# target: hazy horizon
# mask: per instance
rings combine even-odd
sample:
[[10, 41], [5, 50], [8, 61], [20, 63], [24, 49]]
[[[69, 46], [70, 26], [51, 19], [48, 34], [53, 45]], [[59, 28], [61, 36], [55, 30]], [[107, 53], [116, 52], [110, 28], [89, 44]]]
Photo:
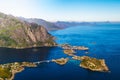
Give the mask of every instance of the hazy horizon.
[[0, 12], [7, 14], [10, 14], [14, 16], [29, 18], [38, 18], [43, 19], [49, 21], [76, 21], [81, 22], [79, 21], [86, 22], [91, 22], [112, 21], [110, 22], [115, 21], [119, 22], [120, 20], [120, 4], [120, 0], [4, 0], [0, 2]]

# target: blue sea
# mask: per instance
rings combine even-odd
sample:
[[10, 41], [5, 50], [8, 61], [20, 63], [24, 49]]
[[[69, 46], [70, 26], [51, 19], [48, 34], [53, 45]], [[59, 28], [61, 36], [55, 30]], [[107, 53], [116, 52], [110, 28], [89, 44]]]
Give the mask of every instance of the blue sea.
[[[71, 45], [80, 46], [84, 46], [89, 47], [88, 54], [86, 54], [86, 51], [75, 51], [77, 52], [76, 55], [84, 56], [82, 55], [84, 55], [97, 58], [100, 59], [105, 59], [106, 63], [110, 70], [110, 72], [105, 72], [107, 73], [101, 72], [93, 72], [89, 70], [79, 67], [80, 62], [79, 61], [71, 60], [65, 65], [63, 66], [61, 66], [55, 63], [42, 63], [35, 68], [27, 68], [22, 72], [15, 75], [15, 80], [120, 80], [120, 25], [116, 24], [100, 24], [102, 25], [80, 26], [73, 26], [62, 30], [52, 31], [49, 33], [56, 37], [55, 41], [59, 44], [69, 43]], [[58, 47], [40, 47], [42, 48], [38, 48], [20, 49], [21, 50], [5, 48], [0, 48], [0, 62], [1, 64], [5, 63], [14, 62], [21, 62], [26, 61], [33, 62], [38, 61], [55, 59], [63, 57], [70, 57], [66, 55], [63, 52], [62, 48]]]

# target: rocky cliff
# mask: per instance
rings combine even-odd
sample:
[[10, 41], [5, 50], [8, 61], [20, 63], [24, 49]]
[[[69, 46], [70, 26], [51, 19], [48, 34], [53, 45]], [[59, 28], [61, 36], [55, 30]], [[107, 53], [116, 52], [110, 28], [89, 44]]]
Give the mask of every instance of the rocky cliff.
[[31, 23], [36, 23], [36, 24], [44, 26], [46, 29], [50, 31], [55, 30], [60, 30], [61, 28], [57, 26], [53, 23], [42, 19], [32, 18], [27, 18], [19, 17], [17, 18], [23, 21], [25, 21]]
[[37, 47], [42, 46], [53, 46], [55, 45], [54, 38], [54, 37], [50, 35], [44, 27], [34, 23], [30, 23], [22, 21], [15, 17], [10, 15], [5, 15], [7, 14], [0, 13], [0, 46], [3, 47], [19, 48]]

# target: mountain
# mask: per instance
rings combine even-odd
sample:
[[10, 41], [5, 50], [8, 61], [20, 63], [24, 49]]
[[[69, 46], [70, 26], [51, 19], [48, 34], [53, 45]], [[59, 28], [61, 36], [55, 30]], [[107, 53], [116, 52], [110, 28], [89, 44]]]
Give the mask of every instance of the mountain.
[[102, 22], [72, 22], [62, 21], [58, 21], [54, 23], [56, 26], [63, 29], [66, 28], [78, 26], [90, 26], [103, 25], [120, 25], [120, 22], [119, 21], [117, 22], [104, 21]]
[[90, 22], [73, 22], [61, 21], [56, 21], [58, 22], [53, 23], [60, 28], [66, 28], [70, 27], [81, 26], [79, 25], [83, 26], [90, 25], [94, 25], [94, 23]]
[[44, 26], [48, 31], [57, 30], [63, 29], [71, 27], [80, 26], [89, 26], [102, 25], [106, 24], [105, 25], [107, 24], [108, 25], [111, 24], [109, 25], [113, 24], [116, 25], [120, 25], [120, 22], [112, 22], [108, 21], [98, 22], [78, 22], [72, 21], [74, 22], [70, 21], [72, 22], [67, 21], [63, 21], [51, 22], [41, 19], [35, 18], [27, 18], [19, 17], [17, 18], [23, 21], [25, 21], [31, 23], [36, 23], [36, 24]]
[[26, 21], [30, 23], [36, 23], [36, 24], [44, 26], [47, 30], [51, 31], [52, 30], [57, 30], [61, 29], [61, 28], [57, 26], [53, 23], [48, 21], [42, 20], [44, 19], [31, 18], [27, 18], [19, 17], [20, 20]]
[[74, 26], [85, 25], [93, 25], [93, 23], [87, 22], [70, 22], [64, 21], [50, 22], [42, 19], [32, 18], [28, 18], [18, 17], [20, 20], [29, 22], [30, 23], [35, 23], [43, 26], [49, 31], [54, 30], [58, 30], [70, 27]]
[[23, 21], [22, 21], [15, 17], [11, 15], [7, 15], [2, 13], [0, 13], [0, 46], [3, 47], [18, 48], [25, 48], [32, 47], [47, 46], [53, 46], [57, 43], [54, 42], [54, 37], [48, 33], [46, 29], [42, 26], [35, 23], [30, 23]]

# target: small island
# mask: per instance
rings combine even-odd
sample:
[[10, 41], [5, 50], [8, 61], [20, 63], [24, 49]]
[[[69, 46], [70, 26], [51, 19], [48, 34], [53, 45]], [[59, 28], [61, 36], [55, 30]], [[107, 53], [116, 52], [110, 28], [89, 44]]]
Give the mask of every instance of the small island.
[[84, 46], [72, 46], [68, 44], [63, 44], [60, 46], [64, 49], [68, 49], [79, 50], [89, 50], [89, 48]]
[[52, 62], [54, 62], [60, 65], [63, 65], [67, 63], [69, 59], [70, 58], [61, 58], [59, 59], [52, 59]]
[[80, 67], [91, 70], [92, 71], [106, 72], [110, 71], [109, 70], [106, 64], [105, 65], [105, 60], [103, 59], [99, 59], [93, 58], [86, 56], [81, 56], [83, 57], [79, 56], [75, 56], [73, 57], [72, 58], [72, 59], [79, 60], [81, 60]]
[[34, 63], [30, 62], [13, 62], [15, 63], [1, 64], [0, 67], [0, 80], [13, 80], [16, 73], [22, 72], [23, 71], [25, 67], [36, 67], [38, 66]]
[[66, 49], [65, 48], [64, 53], [70, 56], [73, 56], [75, 54], [73, 53], [77, 53], [72, 49]]
[[[13, 80], [16, 73], [22, 72], [23, 71], [25, 67], [37, 67], [37, 63], [33, 62], [13, 62], [15, 63], [1, 64], [0, 67], [0, 80]], [[103, 59], [99, 59], [93, 58], [86, 56], [78, 56], [74, 55], [73, 54], [72, 59], [76, 60], [80, 60], [81, 61], [79, 66], [83, 68], [88, 69], [92, 71], [106, 72], [110, 71], [109, 70], [106, 64], [105, 65], [105, 60]], [[54, 62], [60, 65], [64, 65], [72, 58], [62, 58], [58, 59], [54, 59], [50, 60], [52, 62]]]

